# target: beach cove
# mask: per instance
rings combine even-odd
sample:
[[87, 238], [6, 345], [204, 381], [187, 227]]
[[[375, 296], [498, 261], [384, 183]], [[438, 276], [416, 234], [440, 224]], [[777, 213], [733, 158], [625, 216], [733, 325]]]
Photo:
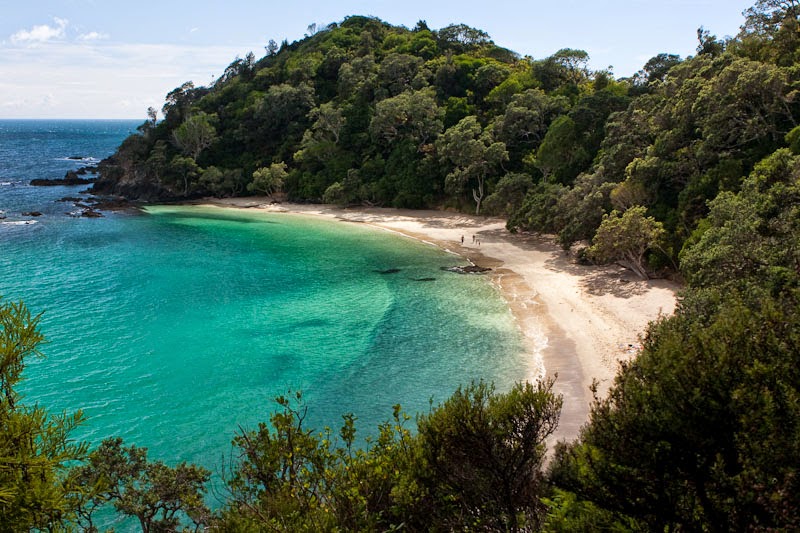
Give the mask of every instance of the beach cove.
[[620, 363], [630, 359], [636, 354], [648, 323], [674, 311], [680, 285], [665, 279], [640, 280], [633, 273], [615, 265], [603, 266], [576, 265], [549, 237], [510, 233], [505, 228], [505, 220], [434, 210], [411, 210], [388, 208], [338, 208], [330, 205], [272, 203], [267, 198], [206, 199], [200, 204], [235, 209], [257, 209], [277, 213], [294, 214], [369, 225], [417, 239], [463, 257], [474, 264], [493, 269], [487, 274], [506, 300], [524, 337], [529, 355], [538, 359], [544, 376], [557, 376], [555, 390], [565, 398], [556, 440], [573, 440], [587, 419], [592, 398], [591, 385], [597, 383], [597, 392], [603, 397], [611, 385]]

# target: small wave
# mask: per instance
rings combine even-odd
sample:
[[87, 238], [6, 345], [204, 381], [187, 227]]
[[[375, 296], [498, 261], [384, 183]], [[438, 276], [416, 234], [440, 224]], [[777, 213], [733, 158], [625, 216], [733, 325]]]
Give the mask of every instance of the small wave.
[[95, 165], [99, 163], [100, 159], [90, 156], [69, 156], [65, 157], [57, 158], [58, 161], [68, 161], [76, 163], [80, 163], [86, 165]]
[[0, 186], [11, 186], [13, 183], [9, 181], [0, 181]]
[[23, 225], [32, 225], [37, 223], [37, 221], [35, 220], [21, 220], [17, 221], [4, 221], [0, 222], [0, 224], [5, 225], [12, 225], [16, 226]]

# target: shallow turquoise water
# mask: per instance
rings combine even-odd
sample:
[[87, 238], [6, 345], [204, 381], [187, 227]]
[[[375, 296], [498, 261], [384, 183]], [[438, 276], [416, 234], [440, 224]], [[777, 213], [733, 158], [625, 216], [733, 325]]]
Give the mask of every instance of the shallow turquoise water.
[[[107, 156], [138, 125], [136, 121], [0, 121], [0, 218], [0, 286], [0, 296], [26, 302], [33, 312], [44, 312], [41, 328], [50, 342], [42, 347], [47, 359], [29, 360], [22, 389], [28, 403], [38, 402], [52, 412], [84, 410], [89, 421], [73, 435], [97, 445], [105, 437], [120, 435], [130, 444], [149, 447], [149, 457], [173, 463], [186, 459], [218, 472], [235, 431], [268, 419], [275, 396], [291, 388], [305, 391], [312, 426], [338, 426], [342, 412], [356, 413], [360, 435], [374, 433], [376, 425], [389, 417], [396, 402], [413, 415], [448, 397], [457, 386], [479, 378], [495, 381], [500, 389], [536, 373], [507, 307], [486, 278], [441, 272], [440, 266], [463, 264], [458, 258], [419, 242], [365, 226], [287, 215], [193, 207], [159, 207], [142, 216], [109, 213], [104, 219], [75, 219], [66, 215], [72, 204], [54, 201], [64, 196], [76, 196], [83, 187], [30, 187], [31, 178], [62, 178], [65, 172]], [[18, 225], [32, 209], [43, 213], [32, 225]], [[136, 529], [122, 521], [115, 526], [121, 531]]]
[[24, 300], [35, 311], [45, 310], [42, 329], [51, 341], [44, 349], [47, 359], [29, 362], [24, 390], [27, 398], [55, 411], [83, 408], [90, 419], [78, 436], [96, 442], [113, 434], [150, 449], [150, 456], [172, 462], [184, 459], [217, 469], [235, 431], [267, 419], [274, 406], [271, 399], [289, 389], [303, 389], [310, 406], [310, 422], [317, 427], [337, 425], [343, 412], [358, 415], [360, 432], [369, 433], [391, 414], [391, 406], [399, 402], [410, 414], [427, 410], [429, 400], [442, 401], [459, 385], [481, 377], [504, 387], [531, 374], [511, 313], [486, 278], [442, 272], [439, 267], [464, 263], [458, 258], [426, 244], [369, 227], [288, 215], [194, 207], [154, 207], [144, 216], [115, 216], [101, 220], [78, 220], [13, 228], [17, 235], [0, 235], [3, 244], [1, 294]]

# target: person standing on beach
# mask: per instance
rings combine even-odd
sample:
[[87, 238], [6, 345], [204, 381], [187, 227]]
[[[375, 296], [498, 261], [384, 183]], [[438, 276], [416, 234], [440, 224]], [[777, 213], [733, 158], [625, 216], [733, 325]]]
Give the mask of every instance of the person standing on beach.
[[464, 237], [462, 234], [461, 239], [461, 243], [463, 246], [464, 242]]

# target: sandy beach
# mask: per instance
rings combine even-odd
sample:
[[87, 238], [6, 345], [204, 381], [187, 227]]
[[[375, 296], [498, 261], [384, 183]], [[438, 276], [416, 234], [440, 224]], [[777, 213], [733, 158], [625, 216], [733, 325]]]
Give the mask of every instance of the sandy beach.
[[[617, 266], [579, 266], [550, 239], [526, 234], [511, 234], [505, 228], [505, 221], [497, 218], [475, 217], [458, 213], [380, 208], [344, 209], [321, 205], [273, 204], [263, 198], [235, 198], [203, 202], [221, 207], [256, 208], [272, 211], [324, 217], [348, 222], [368, 224], [424, 241], [460, 255], [475, 264], [493, 269], [486, 275], [496, 284], [507, 301], [526, 340], [530, 356], [540, 358], [544, 373], [549, 376], [557, 374], [555, 390], [565, 398], [557, 438], [571, 440], [577, 436], [581, 426], [587, 421], [592, 395], [590, 388], [593, 381], [599, 382], [598, 391], [604, 395], [612, 382], [620, 361], [632, 358], [639, 346], [639, 338], [650, 321], [673, 312], [679, 285], [666, 280], [641, 281], [632, 273]], [[520, 379], [534, 379], [539, 376], [520, 376]]]

